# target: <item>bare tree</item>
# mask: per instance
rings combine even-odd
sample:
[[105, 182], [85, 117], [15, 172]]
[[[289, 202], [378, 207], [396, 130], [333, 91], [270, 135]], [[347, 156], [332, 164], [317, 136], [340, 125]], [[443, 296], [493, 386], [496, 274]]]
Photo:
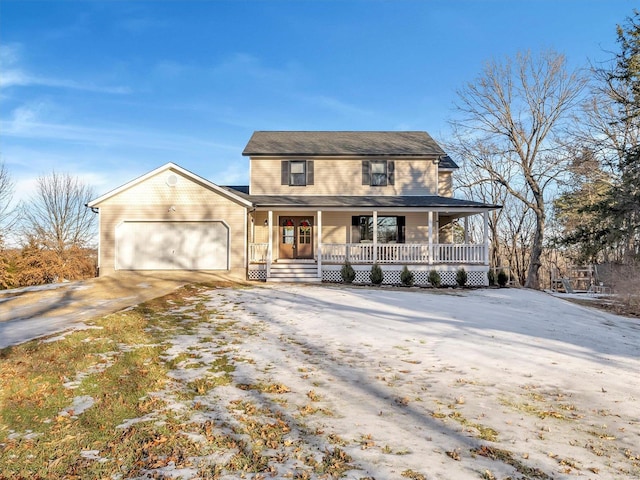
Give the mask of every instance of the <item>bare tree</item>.
[[[494, 148], [490, 145], [486, 145], [479, 141], [462, 144], [456, 143], [446, 144], [446, 150], [457, 158], [467, 159], [454, 179], [456, 189], [463, 192], [468, 199], [495, 205], [502, 205], [502, 209], [492, 210], [489, 215], [489, 227], [491, 242], [491, 255], [490, 264], [495, 268], [504, 267], [503, 249], [500, 248], [501, 240], [500, 226], [502, 217], [508, 210], [508, 193], [502, 185], [487, 178], [482, 171], [474, 166], [487, 160], [493, 153]], [[481, 231], [482, 225], [472, 218], [469, 228]], [[503, 170], [504, 178], [511, 178], [511, 173], [507, 170]], [[473, 157], [473, 161], [467, 160]]]
[[36, 193], [23, 207], [23, 226], [24, 246], [21, 257], [18, 262], [18, 277], [21, 284], [31, 284], [46, 283], [62, 278], [73, 279], [84, 278], [92, 274], [91, 263], [91, 255], [86, 249], [90, 247], [95, 234], [95, 215], [85, 205], [95, 195], [92, 188], [71, 175], [54, 172], [46, 176], [42, 176], [37, 179]]
[[34, 237], [40, 245], [59, 254], [72, 247], [79, 248], [85, 248], [89, 245], [95, 233], [95, 215], [85, 206], [95, 194], [92, 188], [69, 174], [54, 172], [46, 176], [42, 176], [37, 179], [36, 193], [26, 205], [24, 211], [26, 237]]
[[0, 248], [3, 246], [7, 232], [12, 228], [15, 219], [14, 215], [13, 200], [15, 183], [5, 165], [4, 162], [0, 162]]
[[4, 163], [0, 161], [0, 288], [7, 288], [12, 284], [13, 280], [10, 270], [10, 261], [8, 252], [4, 251], [7, 234], [12, 228], [15, 223], [14, 209], [13, 205], [14, 183]]
[[[563, 171], [566, 160], [559, 137], [560, 132], [564, 130], [564, 123], [579, 100], [586, 81], [579, 72], [567, 72], [566, 58], [550, 50], [535, 57], [529, 53], [518, 53], [514, 59], [507, 58], [503, 64], [493, 61], [487, 63], [479, 77], [458, 91], [459, 102], [456, 107], [462, 118], [452, 121], [455, 141], [472, 149], [474, 143], [480, 142], [485, 145], [490, 145], [493, 150], [491, 155], [473, 156], [464, 159], [483, 172], [487, 179], [502, 185], [510, 195], [517, 199], [533, 212], [536, 220], [525, 287], [538, 289], [546, 218], [546, 202], [545, 193]], [[507, 178], [505, 171], [513, 175]]]

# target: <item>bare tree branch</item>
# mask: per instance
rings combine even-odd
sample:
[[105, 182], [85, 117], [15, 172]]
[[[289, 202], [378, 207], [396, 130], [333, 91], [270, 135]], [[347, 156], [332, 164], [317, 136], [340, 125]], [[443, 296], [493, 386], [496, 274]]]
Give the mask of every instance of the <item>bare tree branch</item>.
[[93, 189], [70, 175], [53, 172], [47, 176], [38, 177], [36, 194], [26, 205], [24, 211], [26, 238], [35, 237], [38, 243], [45, 248], [62, 254], [69, 248], [86, 248], [94, 237], [95, 215], [85, 205], [94, 195]]
[[13, 205], [14, 190], [15, 184], [11, 176], [4, 163], [5, 162], [0, 162], [0, 248], [2, 247], [8, 233], [15, 224], [15, 209]]
[[[455, 143], [462, 145], [463, 159], [482, 172], [484, 177], [502, 186], [507, 193], [525, 205], [522, 215], [528, 215], [529, 209], [536, 217], [530, 261], [525, 287], [539, 288], [538, 271], [540, 267], [546, 217], [545, 190], [555, 183], [562, 171], [567, 158], [556, 138], [573, 110], [578, 104], [586, 82], [580, 72], [567, 72], [565, 56], [549, 51], [535, 57], [529, 52], [520, 53], [500, 63], [495, 61], [487, 62], [480, 77], [459, 90], [457, 109], [462, 119], [452, 121]], [[486, 150], [481, 154], [476, 153], [480, 149]]]

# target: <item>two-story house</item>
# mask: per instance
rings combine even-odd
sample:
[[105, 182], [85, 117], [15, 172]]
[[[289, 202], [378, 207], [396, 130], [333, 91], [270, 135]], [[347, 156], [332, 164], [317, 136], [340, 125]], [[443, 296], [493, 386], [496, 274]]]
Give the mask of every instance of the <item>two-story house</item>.
[[[232, 277], [272, 281], [340, 281], [340, 268], [348, 260], [357, 272], [356, 282], [367, 282], [372, 263], [383, 268], [385, 283], [399, 283], [401, 270], [405, 264], [414, 272], [417, 283], [426, 284], [429, 270], [439, 270], [444, 283], [455, 284], [455, 273], [461, 266], [467, 270], [470, 285], [486, 285], [488, 269], [488, 211], [499, 207], [452, 197], [452, 176], [458, 167], [426, 132], [339, 132], [259, 131], [254, 133], [243, 152], [250, 160], [249, 186], [221, 187], [174, 164], [167, 164], [93, 201], [88, 205], [100, 212], [100, 275], [108, 275], [120, 270], [195, 270], [216, 271]], [[454, 243], [453, 228], [458, 219], [483, 214], [484, 234], [478, 243], [470, 243], [465, 228], [462, 243]]]

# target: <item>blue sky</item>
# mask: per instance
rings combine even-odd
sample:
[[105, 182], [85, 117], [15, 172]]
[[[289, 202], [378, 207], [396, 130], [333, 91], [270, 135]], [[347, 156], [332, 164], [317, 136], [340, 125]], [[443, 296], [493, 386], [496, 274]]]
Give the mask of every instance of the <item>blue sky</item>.
[[616, 49], [615, 28], [639, 6], [633, 0], [393, 0], [289, 0], [61, 1], [0, 0], [0, 155], [17, 184], [17, 198], [27, 198], [36, 177], [54, 171], [76, 174], [102, 194], [171, 160], [217, 184], [247, 184], [249, 161], [240, 155], [253, 130], [426, 130], [438, 139], [446, 139], [457, 89], [479, 76], [484, 61], [529, 49], [535, 52], [551, 48], [566, 55], [574, 68], [609, 59]]

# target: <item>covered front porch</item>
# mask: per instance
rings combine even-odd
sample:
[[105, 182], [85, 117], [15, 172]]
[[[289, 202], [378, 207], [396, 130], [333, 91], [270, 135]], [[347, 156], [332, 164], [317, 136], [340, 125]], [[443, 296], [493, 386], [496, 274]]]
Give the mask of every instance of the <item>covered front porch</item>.
[[[440, 273], [443, 284], [455, 284], [455, 273], [461, 266], [467, 271], [470, 285], [487, 285], [489, 264], [488, 213], [493, 206], [444, 198], [448, 205], [419, 206], [399, 208], [374, 208], [331, 206], [315, 209], [288, 206], [283, 209], [266, 207], [258, 208], [250, 214], [248, 253], [248, 278], [254, 280], [279, 281], [312, 281], [341, 282], [340, 269], [348, 261], [356, 272], [355, 283], [368, 283], [371, 266], [376, 263], [382, 267], [385, 284], [400, 284], [400, 273], [405, 265], [414, 273], [417, 284], [427, 284], [428, 271], [435, 270]], [[468, 218], [473, 215], [483, 215], [483, 236], [473, 241], [469, 233]]]

